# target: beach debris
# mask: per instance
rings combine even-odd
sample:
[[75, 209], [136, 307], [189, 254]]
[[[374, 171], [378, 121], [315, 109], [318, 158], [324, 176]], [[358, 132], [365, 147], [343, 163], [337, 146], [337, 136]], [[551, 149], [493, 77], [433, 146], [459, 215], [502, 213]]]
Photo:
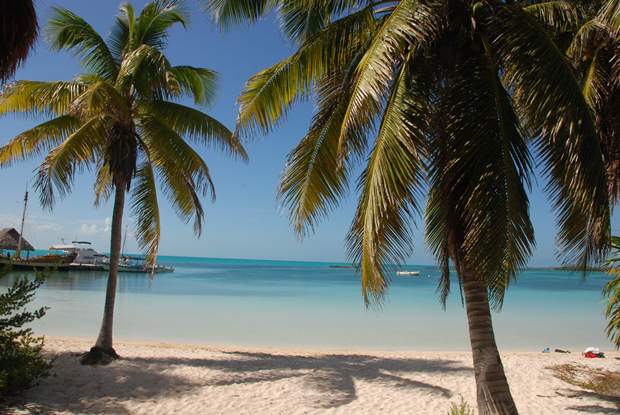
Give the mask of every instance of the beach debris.
[[553, 350], [557, 353], [563, 353], [567, 354], [572, 353], [568, 350], [555, 348], [557, 349]]
[[605, 357], [604, 353], [599, 350], [599, 348], [593, 347], [587, 347], [582, 354], [584, 357], [589, 358], [605, 358]]
[[542, 351], [542, 353], [550, 353], [550, 349], [549, 347], [545, 347]]

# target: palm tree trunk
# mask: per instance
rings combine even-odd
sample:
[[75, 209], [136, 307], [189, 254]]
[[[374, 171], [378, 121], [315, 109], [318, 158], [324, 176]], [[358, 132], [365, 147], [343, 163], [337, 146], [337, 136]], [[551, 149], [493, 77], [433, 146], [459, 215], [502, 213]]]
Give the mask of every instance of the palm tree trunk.
[[495, 340], [488, 298], [488, 292], [481, 280], [474, 274], [465, 271], [463, 278], [463, 286], [466, 306], [476, 383], [478, 410], [479, 415], [515, 415], [519, 413], [512, 397]]
[[103, 318], [99, 334], [94, 347], [87, 353], [81, 359], [82, 364], [106, 364], [119, 357], [113, 347], [113, 330], [114, 310], [116, 291], [119, 263], [121, 252], [122, 228], [122, 223], [125, 195], [125, 185], [117, 184], [115, 187], [115, 198], [112, 219], [110, 261]]

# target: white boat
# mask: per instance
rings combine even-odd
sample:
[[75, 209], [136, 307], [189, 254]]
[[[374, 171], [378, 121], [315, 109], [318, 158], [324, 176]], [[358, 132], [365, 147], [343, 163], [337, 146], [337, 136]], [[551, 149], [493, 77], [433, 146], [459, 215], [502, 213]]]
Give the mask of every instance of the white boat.
[[106, 261], [107, 257], [99, 253], [91, 247], [91, 242], [85, 241], [72, 241], [71, 244], [61, 244], [53, 245], [48, 249], [51, 251], [59, 251], [68, 254], [75, 254], [76, 256], [72, 263], [70, 264], [72, 269], [94, 269], [101, 270], [103, 265]]
[[421, 272], [417, 271], [397, 271], [396, 274], [398, 276], [419, 276]]

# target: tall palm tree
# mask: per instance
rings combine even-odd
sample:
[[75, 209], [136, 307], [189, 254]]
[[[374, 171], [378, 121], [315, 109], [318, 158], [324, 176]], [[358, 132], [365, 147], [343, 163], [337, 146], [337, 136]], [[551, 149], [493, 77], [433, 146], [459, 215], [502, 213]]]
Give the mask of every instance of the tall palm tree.
[[347, 191], [354, 166], [363, 161], [366, 166], [358, 181], [359, 202], [347, 239], [348, 256], [360, 267], [362, 291], [366, 303], [381, 299], [389, 283], [389, 264], [403, 263], [413, 248], [412, 226], [423, 211], [424, 195], [426, 238], [443, 271], [438, 289], [443, 303], [450, 290], [450, 262], [454, 265], [466, 307], [480, 414], [517, 414], [517, 409], [512, 398], [494, 336], [490, 308], [501, 308], [506, 288], [529, 259], [535, 242], [527, 193], [536, 160], [547, 175], [547, 189], [557, 213], [559, 247], [566, 260], [579, 260], [584, 266], [605, 254], [609, 238], [610, 216], [604, 161], [594, 120], [570, 63], [553, 38], [550, 28], [579, 19], [571, 4], [562, 1], [534, 4], [495, 0], [210, 0], [209, 9], [220, 26], [255, 20], [275, 10], [285, 33], [297, 43], [297, 52], [250, 78], [239, 99], [238, 135], [268, 133], [298, 100], [316, 96], [317, 109], [308, 132], [290, 154], [280, 184], [279, 195], [290, 214], [292, 225], [298, 234], [305, 237], [337, 205]]
[[111, 231], [110, 266], [102, 325], [94, 347], [82, 359], [83, 363], [104, 363], [118, 357], [113, 347], [113, 327], [114, 305], [121, 245], [122, 221], [126, 193], [131, 192], [131, 209], [136, 221], [138, 243], [147, 251], [149, 261], [154, 261], [159, 246], [160, 228], [158, 190], [162, 192], [185, 222], [193, 220], [195, 233], [200, 235], [203, 219], [202, 196], [215, 195], [208, 167], [187, 140], [199, 144], [217, 147], [245, 160], [247, 156], [239, 140], [223, 125], [203, 112], [174, 102], [185, 96], [192, 96], [196, 104], [208, 104], [214, 96], [215, 73], [205, 68], [172, 65], [164, 54], [169, 29], [176, 24], [187, 25], [187, 18], [180, 0], [155, 0], [145, 6], [138, 16], [129, 2], [123, 6], [107, 42], [84, 20], [67, 9], [56, 9], [48, 27], [48, 35], [54, 49], [74, 51], [88, 72], [71, 81], [46, 82], [20, 81], [9, 87], [0, 97], [0, 114], [15, 112], [52, 116], [49, 120], [19, 135], [0, 148], [0, 166], [9, 166], [14, 162], [46, 152], [46, 156], [39, 170], [36, 183], [42, 205], [51, 208], [57, 195], [64, 196], [70, 192], [76, 174], [86, 170], [95, 170], [97, 175], [94, 187], [97, 205], [115, 193]]
[[22, 0], [18, 1], [4, 1], [0, 2], [0, 83], [2, 83], [13, 75], [16, 69], [26, 58], [37, 37], [38, 27], [36, 12], [32, 0]]
[[608, 300], [605, 312], [608, 323], [606, 329], [608, 337], [612, 340], [617, 349], [620, 349], [620, 237], [616, 236], [612, 238], [611, 244], [613, 253], [612, 257], [608, 262], [610, 267], [608, 272], [613, 278], [606, 285], [603, 290], [603, 294]]

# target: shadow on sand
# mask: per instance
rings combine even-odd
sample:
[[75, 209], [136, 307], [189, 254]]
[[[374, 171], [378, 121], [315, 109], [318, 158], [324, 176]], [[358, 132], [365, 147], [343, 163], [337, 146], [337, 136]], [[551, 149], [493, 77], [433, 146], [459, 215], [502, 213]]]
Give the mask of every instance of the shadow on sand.
[[[41, 384], [26, 394], [14, 408], [38, 414], [60, 411], [83, 413], [129, 414], [123, 402], [129, 400], [146, 402], [160, 398], [189, 398], [203, 388], [211, 388], [208, 393], [217, 394], [219, 388], [232, 385], [275, 382], [282, 379], [298, 378], [307, 397], [305, 405], [316, 408], [333, 408], [345, 405], [357, 399], [356, 380], [381, 383], [391, 387], [411, 389], [420, 389], [443, 398], [450, 398], [452, 393], [450, 389], [416, 380], [416, 375], [434, 372], [452, 373], [462, 372], [464, 376], [471, 376], [472, 369], [456, 361], [444, 360], [400, 358], [386, 358], [364, 355], [340, 355], [330, 354], [311, 356], [239, 352], [216, 353], [214, 358], [201, 359], [168, 357], [152, 358], [127, 358], [102, 367], [81, 366], [75, 353], [64, 353], [57, 357], [53, 376], [44, 380]], [[210, 369], [192, 380], [176, 375], [175, 371], [189, 367]], [[80, 400], [70, 401], [65, 396], [77, 396]]]
[[611, 404], [615, 406], [615, 408], [612, 407], [594, 404], [584, 405], [575, 405], [567, 407], [566, 409], [586, 414], [620, 414], [620, 398], [597, 393], [595, 392], [578, 389], [566, 389], [558, 392], [561, 396], [565, 396], [578, 399], [589, 398], [593, 399], [602, 403]]

